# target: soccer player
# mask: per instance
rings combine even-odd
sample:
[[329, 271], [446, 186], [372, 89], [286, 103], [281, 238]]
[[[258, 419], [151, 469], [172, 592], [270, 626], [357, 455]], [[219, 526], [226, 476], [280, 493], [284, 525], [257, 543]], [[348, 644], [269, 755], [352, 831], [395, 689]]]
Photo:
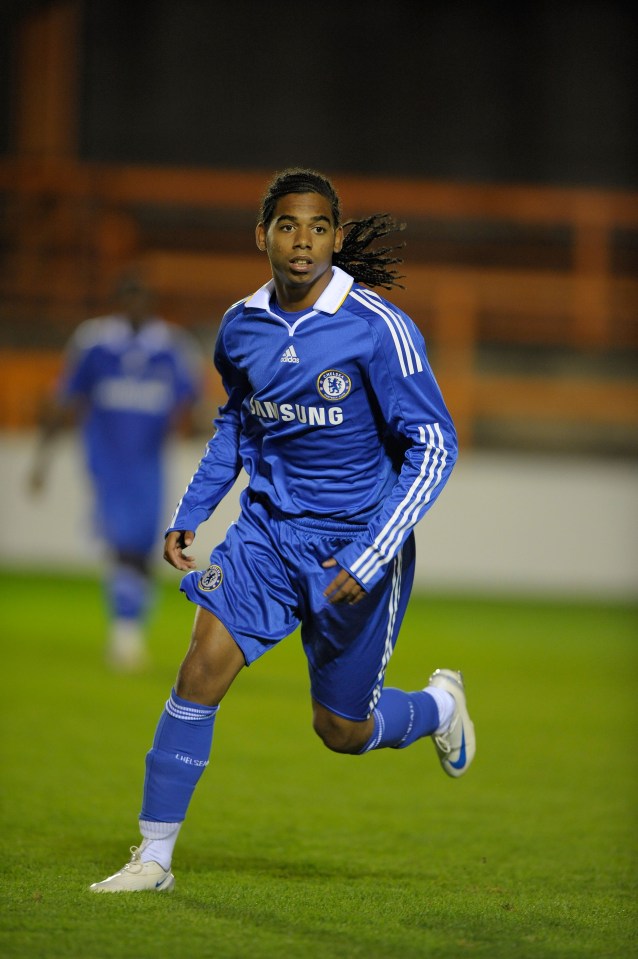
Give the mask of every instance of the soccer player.
[[35, 460], [29, 480], [33, 492], [41, 491], [47, 477], [53, 443], [66, 422], [80, 420], [85, 456], [94, 496], [96, 530], [105, 543], [109, 554], [107, 585], [109, 628], [106, 655], [110, 666], [127, 672], [142, 667], [146, 661], [145, 620], [152, 592], [151, 560], [161, 529], [164, 489], [164, 445], [171, 428], [188, 413], [201, 393], [201, 358], [198, 345], [186, 332], [152, 315], [149, 290], [137, 276], [127, 276], [119, 283], [117, 313], [81, 323], [68, 345], [63, 373], [55, 398], [43, 419]]
[[[431, 735], [444, 771], [455, 778], [467, 771], [476, 749], [461, 673], [448, 668], [434, 671], [426, 688], [408, 692], [384, 686], [384, 676], [410, 595], [414, 570], [414, 526], [434, 503], [450, 475], [456, 456], [456, 433], [427, 360], [423, 339], [410, 318], [370, 288], [390, 288], [397, 282], [395, 247], [367, 248], [397, 225], [385, 214], [342, 226], [339, 199], [329, 179], [314, 171], [294, 168], [275, 176], [263, 200], [255, 236], [258, 248], [268, 256], [273, 279], [224, 314], [214, 358], [228, 394], [213, 435], [166, 532], [165, 559], [184, 574], [180, 588], [197, 607], [191, 641], [147, 755], [140, 829], [143, 840], [123, 869], [90, 887], [95, 892], [169, 890], [175, 885], [171, 867], [174, 846], [196, 784], [208, 763], [218, 706], [237, 674], [301, 625], [301, 638], [308, 662], [314, 729], [329, 750], [356, 755], [384, 747], [403, 748]], [[241, 496], [241, 513], [202, 571], [188, 553], [199, 525], [209, 518], [244, 466], [250, 481]]]

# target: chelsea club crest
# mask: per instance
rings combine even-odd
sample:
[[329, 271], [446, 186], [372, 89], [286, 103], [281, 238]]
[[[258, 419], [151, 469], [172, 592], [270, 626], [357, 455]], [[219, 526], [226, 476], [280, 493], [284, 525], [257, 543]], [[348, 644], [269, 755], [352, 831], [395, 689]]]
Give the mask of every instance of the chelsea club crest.
[[342, 371], [331, 369], [322, 372], [317, 379], [317, 389], [320, 396], [324, 399], [331, 402], [342, 400], [349, 394], [352, 385], [350, 377]]
[[223, 575], [221, 567], [217, 565], [210, 565], [200, 578], [198, 585], [199, 588], [204, 591], [212, 591], [218, 588], [222, 581]]

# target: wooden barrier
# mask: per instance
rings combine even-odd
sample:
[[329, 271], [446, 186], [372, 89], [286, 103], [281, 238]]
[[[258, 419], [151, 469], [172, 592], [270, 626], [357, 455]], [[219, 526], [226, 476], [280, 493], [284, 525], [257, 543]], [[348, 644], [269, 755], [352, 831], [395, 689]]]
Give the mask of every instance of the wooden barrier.
[[[478, 417], [555, 418], [581, 422], [612, 422], [630, 426], [638, 422], [635, 386], [631, 379], [598, 373], [564, 381], [558, 375], [514, 376], [509, 369], [488, 373], [480, 368], [479, 355], [487, 346], [554, 348], [594, 358], [638, 350], [638, 279], [613, 267], [613, 239], [619, 229], [638, 232], [638, 197], [632, 194], [546, 188], [475, 186], [367, 178], [338, 177], [345, 209], [353, 216], [377, 208], [380, 200], [397, 215], [468, 223], [507, 222], [521, 229], [537, 223], [568, 227], [567, 269], [539, 269], [532, 260], [524, 266], [469, 266], [461, 262], [426, 263], [406, 248], [406, 288], [389, 296], [422, 327], [465, 445], [472, 444]], [[119, 271], [133, 263], [142, 267], [167, 317], [185, 325], [210, 325], [211, 333], [225, 308], [269, 278], [268, 264], [245, 235], [247, 212], [254, 212], [267, 176], [255, 173], [98, 167], [65, 159], [0, 159], [0, 191], [8, 201], [3, 243], [7, 252], [0, 271], [0, 321], [28, 328], [34, 317], [61, 343], [80, 320], [107, 309], [109, 291]], [[190, 250], [187, 232], [169, 247], [142, 220], [139, 211], [147, 203], [178, 218], [196, 209], [236, 218], [243, 240], [229, 234], [229, 249]], [[28, 351], [20, 358], [14, 350], [10, 358], [14, 369], [0, 390], [0, 427], [29, 426], [56, 359]], [[10, 333], [3, 341], [9, 346], [17, 338]], [[20, 396], [19, 381], [29, 388]], [[219, 393], [213, 377], [212, 394]]]
[[0, 425], [2, 429], [16, 430], [34, 427], [39, 419], [44, 406], [51, 397], [62, 367], [62, 356], [59, 352], [37, 350], [23, 351], [1, 350], [0, 355]]
[[[257, 209], [270, 172], [121, 166], [80, 162], [77, 157], [78, 76], [74, 66], [81, 30], [82, 0], [61, 0], [32, 6], [20, 22], [16, 45], [16, 89], [11, 111], [15, 121], [14, 156], [0, 157], [0, 195], [4, 216], [0, 225], [0, 362], [0, 428], [31, 427], [59, 369], [61, 345], [79, 321], [105, 311], [115, 279], [123, 269], [141, 263], [167, 317], [188, 326], [214, 325], [228, 304], [255, 288], [269, 275], [266, 263], [254, 250], [245, 229]], [[429, 181], [412, 178], [368, 177], [335, 173], [346, 216], [354, 218], [382, 208], [413, 223], [465, 227], [476, 235], [504, 229], [530, 235], [525, 261], [514, 264], [484, 257], [480, 268], [454, 253], [454, 244], [441, 243], [434, 261], [415, 247], [406, 248], [407, 289], [391, 296], [423, 329], [463, 443], [471, 444], [479, 418], [552, 419], [633, 427], [638, 419], [635, 380], [605, 365], [605, 359], [638, 351], [638, 282], [631, 262], [638, 232], [638, 196], [636, 192]], [[591, 375], [567, 376], [562, 372], [515, 376], [511, 369], [485, 371], [479, 360], [487, 348], [497, 345], [523, 354], [528, 348], [552, 349], [590, 360]], [[169, 241], [145, 210], [184, 224], [194, 211], [226, 224], [196, 242], [185, 227]], [[542, 233], [561, 235], [560, 263], [548, 268]], [[212, 373], [208, 388], [211, 398], [219, 399], [219, 385]], [[618, 257], [622, 235], [629, 237], [627, 258]], [[51, 350], [34, 349], [49, 342]]]

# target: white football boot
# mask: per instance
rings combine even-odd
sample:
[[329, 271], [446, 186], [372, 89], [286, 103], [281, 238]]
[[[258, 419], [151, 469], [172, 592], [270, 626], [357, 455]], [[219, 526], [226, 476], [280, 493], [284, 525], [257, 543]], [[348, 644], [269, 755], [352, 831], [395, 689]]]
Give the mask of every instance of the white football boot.
[[107, 664], [115, 671], [133, 673], [143, 671], [148, 664], [148, 657], [142, 628], [136, 620], [116, 619], [110, 625], [108, 644], [106, 655]]
[[475, 730], [467, 709], [463, 678], [461, 672], [448, 669], [437, 669], [429, 679], [429, 684], [440, 688], [451, 694], [455, 701], [456, 706], [449, 726], [445, 731], [433, 734], [432, 739], [443, 769], [449, 776], [457, 778], [465, 773], [474, 758], [476, 747]]
[[113, 875], [100, 882], [93, 883], [90, 887], [90, 891], [98, 893], [133, 892], [144, 891], [167, 892], [172, 890], [175, 882], [174, 877], [170, 870], [165, 870], [157, 862], [141, 862], [141, 852], [144, 846], [144, 841], [141, 847], [132, 846], [130, 850], [132, 855], [130, 862]]

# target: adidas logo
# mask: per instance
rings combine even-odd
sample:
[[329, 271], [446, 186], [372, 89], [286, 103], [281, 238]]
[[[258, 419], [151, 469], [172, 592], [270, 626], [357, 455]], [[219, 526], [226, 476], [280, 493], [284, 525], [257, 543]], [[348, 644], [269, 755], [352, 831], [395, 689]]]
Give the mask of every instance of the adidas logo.
[[294, 346], [291, 346], [285, 350], [281, 357], [280, 362], [293, 363], [299, 363], [300, 361], [296, 353]]

